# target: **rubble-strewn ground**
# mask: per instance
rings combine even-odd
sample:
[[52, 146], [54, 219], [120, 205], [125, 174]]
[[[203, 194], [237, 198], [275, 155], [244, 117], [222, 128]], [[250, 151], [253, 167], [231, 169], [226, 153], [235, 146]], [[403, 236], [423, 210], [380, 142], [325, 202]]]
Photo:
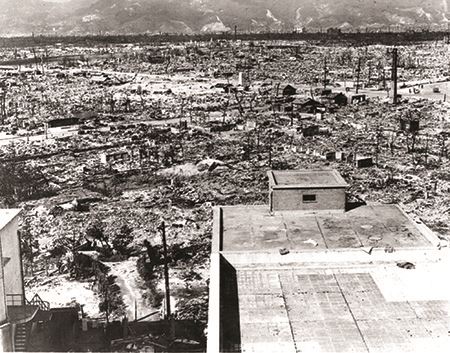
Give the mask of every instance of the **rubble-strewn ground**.
[[41, 273], [42, 278], [38, 278], [27, 285], [27, 293], [30, 298], [37, 294], [45, 301], [49, 302], [51, 307], [60, 307], [69, 306], [75, 303], [79, 303], [83, 305], [83, 312], [94, 318], [98, 316], [98, 312], [99, 298], [92, 286], [91, 281], [73, 281], [66, 275], [56, 275], [46, 279]]
[[[449, 109], [444, 90], [424, 100], [419, 81], [447, 81], [449, 70], [447, 58], [449, 46], [421, 44], [400, 47], [400, 84], [420, 90], [405, 93], [409, 100], [393, 106], [383, 89], [390, 86], [390, 57], [385, 46], [371, 46], [364, 48], [325, 47], [304, 43], [268, 47], [268, 43], [219, 42], [179, 46], [135, 47], [133, 52], [118, 46], [109, 49], [118, 55], [115, 59], [66, 62], [20, 70], [0, 70], [7, 101], [7, 117], [0, 129], [0, 195], [2, 203], [24, 208], [21, 232], [29, 294], [37, 293], [54, 305], [64, 305], [73, 300], [84, 306], [84, 312], [92, 317], [104, 317], [106, 310], [111, 317], [136, 316], [141, 317], [161, 308], [163, 295], [161, 222], [165, 222], [169, 252], [172, 302], [176, 317], [205, 321], [207, 309], [208, 263], [214, 205], [267, 204], [266, 170], [325, 167], [338, 169], [350, 185], [350, 200], [403, 204], [406, 211], [438, 233], [444, 242], [450, 235], [450, 212]], [[321, 85], [325, 55], [330, 88], [354, 95], [355, 64], [363, 57], [360, 77], [369, 100], [341, 107], [314, 90]], [[351, 158], [339, 161], [327, 155], [330, 151], [373, 158], [374, 166], [358, 169]], [[46, 129], [44, 122], [54, 118], [80, 117], [79, 125]], [[313, 114], [292, 104], [312, 96], [324, 106]], [[420, 132], [400, 131], [400, 119], [420, 121]], [[249, 90], [237, 85], [238, 72], [248, 72], [251, 80]], [[281, 94], [287, 83], [299, 88], [293, 98]], [[71, 48], [71, 52], [95, 55], [93, 48]], [[150, 63], [159, 54], [163, 59], [161, 63]], [[306, 131], [310, 128], [317, 128], [310, 137]], [[235, 91], [226, 89], [228, 84], [235, 85]], [[3, 49], [6, 58], [11, 50]]]

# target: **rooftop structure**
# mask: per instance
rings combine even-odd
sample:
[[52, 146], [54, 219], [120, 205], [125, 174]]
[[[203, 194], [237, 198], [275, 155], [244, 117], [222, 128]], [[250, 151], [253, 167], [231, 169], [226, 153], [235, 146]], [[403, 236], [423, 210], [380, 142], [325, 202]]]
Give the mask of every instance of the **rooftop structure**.
[[345, 190], [348, 186], [341, 176], [334, 170], [299, 170], [295, 171], [268, 171], [269, 183], [269, 202], [271, 211], [296, 210], [314, 210], [327, 209], [344, 210], [346, 198]]
[[[439, 239], [424, 225], [414, 221], [396, 205], [369, 205], [348, 211], [323, 209], [310, 210], [296, 209], [271, 211], [269, 206], [246, 206], [216, 207], [214, 217], [213, 244], [211, 261], [208, 352], [228, 351], [245, 352], [378, 352], [445, 351], [448, 346], [448, 314], [449, 292], [442, 280], [449, 271], [447, 251], [437, 249]], [[341, 188], [347, 186], [336, 172], [331, 172], [311, 171], [269, 172], [270, 185], [320, 188], [334, 185]]]

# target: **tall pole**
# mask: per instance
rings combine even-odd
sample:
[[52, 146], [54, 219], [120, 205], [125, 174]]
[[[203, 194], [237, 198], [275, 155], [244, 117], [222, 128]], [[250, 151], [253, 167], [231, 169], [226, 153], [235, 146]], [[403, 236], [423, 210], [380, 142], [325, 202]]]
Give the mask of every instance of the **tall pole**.
[[0, 91], [0, 124], [4, 124], [3, 123], [7, 116], [6, 109], [6, 91], [3, 91], [1, 88]]
[[270, 129], [269, 134], [269, 165], [271, 169], [272, 167], [272, 132]]
[[165, 225], [164, 220], [161, 224], [160, 228], [162, 237], [163, 244], [164, 262], [164, 268], [165, 290], [165, 301], [166, 307], [165, 318], [168, 319], [171, 317], [170, 298], [169, 276], [168, 265], [167, 247], [165, 229]]
[[109, 324], [109, 315], [110, 307], [109, 294], [108, 285], [107, 283], [105, 289], [106, 299], [106, 320], [108, 326]]
[[325, 56], [324, 63], [324, 78], [323, 80], [324, 90], [326, 89], [327, 81], [327, 60]]
[[38, 60], [36, 54], [35, 48], [32, 48], [32, 51], [34, 56], [35, 66], [36, 70], [38, 70]]
[[379, 66], [380, 64], [380, 70], [382, 75], [383, 89], [386, 89], [386, 84], [385, 69], [382, 63], [380, 61]]
[[398, 103], [397, 98], [397, 71], [398, 59], [398, 55], [397, 48], [394, 48], [393, 51], [393, 61], [392, 70], [393, 90], [393, 104], [395, 105]]
[[358, 60], [357, 72], [356, 89], [356, 94], [358, 94], [359, 90], [360, 75], [361, 67], [361, 57], [359, 57]]

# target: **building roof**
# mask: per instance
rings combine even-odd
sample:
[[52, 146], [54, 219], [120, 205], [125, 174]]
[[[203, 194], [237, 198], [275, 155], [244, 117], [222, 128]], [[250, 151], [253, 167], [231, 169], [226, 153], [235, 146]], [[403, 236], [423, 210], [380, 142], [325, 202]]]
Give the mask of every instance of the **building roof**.
[[[344, 213], [340, 210], [291, 210], [271, 212], [269, 206], [227, 206], [215, 208], [212, 245], [208, 329], [208, 352], [224, 351], [297, 353], [302, 352], [446, 352], [450, 343], [448, 334], [450, 293], [444, 280], [450, 276], [450, 249], [440, 247], [440, 239], [421, 222], [414, 221], [397, 204], [363, 205]], [[272, 189], [280, 188], [284, 194], [299, 193], [298, 188], [344, 188], [348, 185], [337, 172], [332, 170], [268, 171], [269, 182]], [[339, 189], [328, 194], [342, 194], [343, 190]]]
[[268, 174], [270, 183], [273, 187], [278, 188], [329, 188], [331, 187], [336, 188], [345, 188], [349, 186], [336, 170], [310, 169], [312, 170], [275, 171], [269, 171]]
[[310, 105], [323, 106], [323, 104], [322, 103], [311, 98], [296, 98], [292, 103], [295, 105]]
[[286, 84], [283, 89], [287, 89], [285, 88], [292, 89], [296, 89], [293, 85], [289, 84]]
[[431, 246], [431, 242], [427, 239], [416, 224], [396, 205], [374, 205], [372, 206], [363, 206], [347, 212], [318, 212], [314, 213], [297, 211], [279, 211], [270, 215], [267, 206], [238, 206], [221, 208], [221, 235], [222, 251], [264, 251], [271, 250], [278, 253], [279, 248], [287, 248], [291, 250], [312, 250], [371, 247], [385, 248], [389, 247], [398, 248]]
[[17, 216], [21, 213], [21, 209], [0, 209], [0, 230], [1, 230], [10, 222]]
[[402, 269], [394, 264], [384, 264], [380, 263], [370, 265], [366, 264], [336, 264], [323, 268], [289, 265], [269, 268], [256, 266], [236, 268], [239, 307], [240, 345], [243, 352], [376, 352], [445, 352], [448, 347], [448, 293], [442, 280], [449, 271], [444, 263], [416, 264], [417, 268], [413, 270]]
[[[375, 352], [446, 351], [449, 343], [448, 333], [449, 293], [443, 278], [450, 276], [450, 267], [448, 261], [449, 250], [438, 250], [436, 246], [437, 239], [425, 225], [415, 222], [396, 205], [372, 205], [360, 207], [346, 213], [326, 212], [282, 211], [271, 215], [267, 206], [228, 206], [215, 209], [213, 245], [213, 254], [217, 254], [226, 265], [218, 265], [213, 256], [211, 270], [209, 336], [218, 337], [212, 326], [219, 326], [224, 344], [240, 348], [242, 352]], [[400, 268], [399, 264], [406, 261], [414, 263], [415, 269]], [[284, 256], [278, 251], [286, 247], [290, 252]], [[215, 305], [220, 307], [220, 313], [214, 309]]]

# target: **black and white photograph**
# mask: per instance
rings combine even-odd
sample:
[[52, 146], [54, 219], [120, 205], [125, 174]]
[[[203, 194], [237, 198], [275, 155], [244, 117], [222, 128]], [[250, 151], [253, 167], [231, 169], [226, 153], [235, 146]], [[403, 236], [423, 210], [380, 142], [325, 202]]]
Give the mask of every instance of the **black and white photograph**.
[[0, 352], [11, 352], [400, 353], [450, 353], [450, 0], [0, 0]]

